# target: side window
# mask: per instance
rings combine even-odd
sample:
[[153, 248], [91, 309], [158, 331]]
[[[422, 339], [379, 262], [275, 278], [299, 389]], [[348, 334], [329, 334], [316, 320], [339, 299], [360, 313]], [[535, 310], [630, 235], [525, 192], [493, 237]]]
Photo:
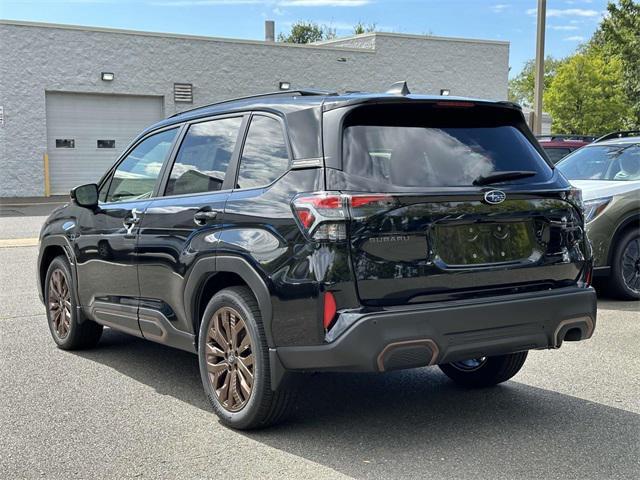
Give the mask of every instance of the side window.
[[161, 169], [169, 153], [178, 130], [174, 128], [154, 135], [147, 138], [137, 145], [120, 164], [116, 169], [110, 181], [110, 185], [106, 198], [106, 202], [115, 202], [150, 198], [152, 194]]
[[289, 159], [282, 129], [280, 122], [274, 118], [256, 115], [252, 118], [240, 162], [237, 184], [237, 188], [250, 188], [268, 185], [280, 176], [288, 169]]
[[204, 122], [191, 125], [182, 142], [172, 169], [166, 189], [165, 195], [176, 195], [221, 190], [227, 168], [235, 147], [241, 123], [243, 117], [235, 117]]

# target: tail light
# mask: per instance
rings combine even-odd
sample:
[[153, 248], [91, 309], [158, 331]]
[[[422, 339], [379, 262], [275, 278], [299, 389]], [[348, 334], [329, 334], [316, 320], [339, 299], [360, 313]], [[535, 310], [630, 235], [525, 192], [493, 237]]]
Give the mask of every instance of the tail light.
[[344, 202], [343, 196], [339, 194], [323, 193], [312, 194], [299, 196], [294, 199], [293, 206], [294, 212], [305, 232], [309, 234], [314, 240], [322, 240], [335, 241], [346, 240], [346, 226], [345, 221], [348, 217], [348, 212]]
[[341, 241], [347, 239], [347, 226], [346, 222], [352, 218], [360, 218], [393, 204], [394, 200], [391, 196], [383, 194], [353, 195], [347, 195], [330, 192], [318, 192], [320, 193], [303, 194], [293, 199], [293, 210], [304, 232], [308, 234], [312, 239], [319, 241]]
[[566, 194], [566, 200], [576, 207], [580, 212], [584, 213], [584, 205], [582, 193], [582, 189], [575, 187], [571, 187], [569, 191]]

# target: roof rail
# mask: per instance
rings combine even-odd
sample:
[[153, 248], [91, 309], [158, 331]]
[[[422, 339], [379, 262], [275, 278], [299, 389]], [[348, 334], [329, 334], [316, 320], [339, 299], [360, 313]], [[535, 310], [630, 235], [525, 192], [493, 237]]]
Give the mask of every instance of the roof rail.
[[593, 135], [587, 135], [565, 134], [541, 134], [536, 136], [537, 139], [549, 139], [549, 141], [562, 140], [574, 140], [581, 141], [592, 142], [596, 140], [597, 136]]
[[283, 96], [281, 97], [302, 96], [324, 96], [337, 95], [337, 92], [309, 89], [297, 89], [295, 90], [284, 90], [240, 97], [234, 98], [199, 106], [173, 114], [168, 118], [172, 118], [188, 112], [192, 112], [201, 109], [232, 102], [245, 100], [258, 99], [264, 97], [269, 98]]
[[628, 130], [626, 131], [622, 131], [612, 132], [598, 138], [593, 142], [595, 143], [603, 141], [608, 140], [619, 138], [625, 138], [635, 136], [640, 136], [640, 130]]

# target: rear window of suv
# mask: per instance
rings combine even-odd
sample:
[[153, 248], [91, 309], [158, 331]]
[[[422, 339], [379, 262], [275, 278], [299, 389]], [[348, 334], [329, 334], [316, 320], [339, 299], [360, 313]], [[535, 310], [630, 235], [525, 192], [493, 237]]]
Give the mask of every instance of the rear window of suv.
[[[552, 174], [551, 168], [520, 130], [511, 124], [508, 111], [505, 118], [500, 118], [504, 109], [470, 108], [436, 108], [425, 106], [395, 108], [387, 107], [362, 108], [370, 111], [365, 116], [361, 112], [347, 119], [343, 133], [343, 170], [350, 178], [353, 184], [363, 185], [370, 184], [373, 191], [398, 191], [423, 187], [445, 187], [470, 186], [476, 178], [496, 172], [520, 170], [535, 171], [535, 177], [511, 181], [514, 183], [528, 183], [547, 180]], [[368, 182], [356, 181], [358, 176]]]

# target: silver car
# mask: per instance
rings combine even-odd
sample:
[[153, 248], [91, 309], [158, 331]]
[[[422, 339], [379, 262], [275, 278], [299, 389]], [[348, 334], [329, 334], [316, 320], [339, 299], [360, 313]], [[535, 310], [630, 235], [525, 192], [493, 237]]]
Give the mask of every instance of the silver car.
[[570, 154], [556, 165], [573, 185], [582, 190], [585, 212], [586, 229], [593, 248], [596, 275], [608, 277], [606, 286], [613, 295], [623, 299], [636, 300], [640, 299], [640, 136], [597, 141]]

